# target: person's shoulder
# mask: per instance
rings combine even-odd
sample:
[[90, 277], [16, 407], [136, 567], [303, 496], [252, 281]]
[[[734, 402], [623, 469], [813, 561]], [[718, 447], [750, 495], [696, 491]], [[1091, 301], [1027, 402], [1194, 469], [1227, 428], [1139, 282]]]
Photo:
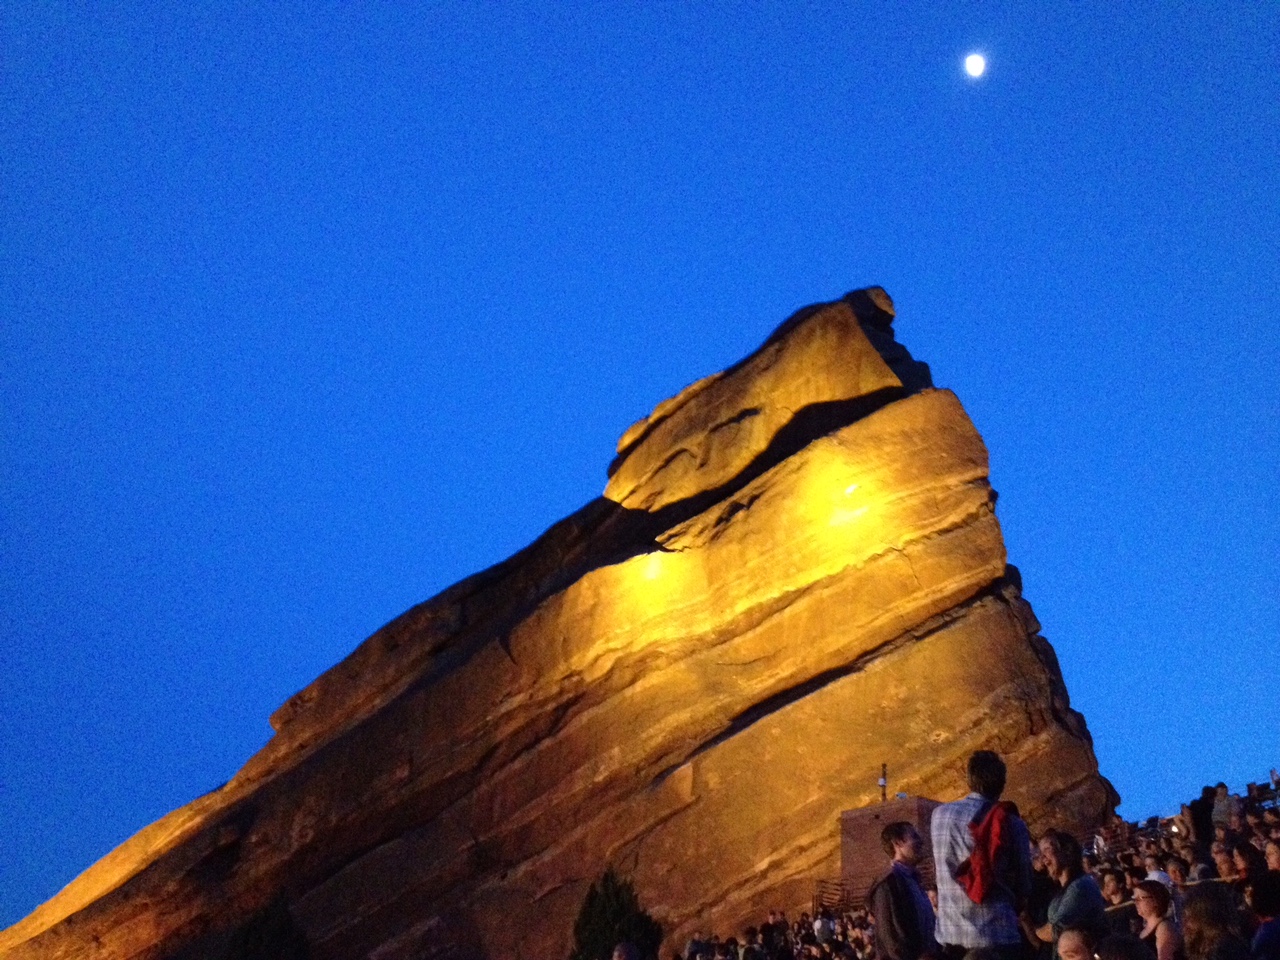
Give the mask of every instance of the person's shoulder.
[[1280, 955], [1280, 918], [1274, 918], [1260, 924], [1253, 938], [1252, 945], [1254, 952], [1258, 952], [1261, 947]]
[[1092, 875], [1084, 874], [1081, 878], [1081, 892], [1091, 909], [1095, 907], [1100, 911], [1105, 912], [1106, 906], [1106, 901], [1101, 892], [1100, 886]]
[[889, 878], [892, 874], [892, 869], [881, 874], [875, 879], [867, 890], [866, 897], [868, 903], [873, 905], [877, 895], [884, 887]]
[[1209, 952], [1207, 960], [1249, 960], [1251, 955], [1249, 945], [1240, 938], [1233, 935], [1228, 935], [1220, 939]]
[[1070, 881], [1060, 889], [1056, 898], [1064, 902], [1077, 903], [1083, 898], [1088, 897], [1090, 893], [1088, 885], [1085, 881], [1089, 878], [1087, 874], [1083, 874]]
[[947, 819], [965, 815], [982, 803], [972, 794], [957, 800], [940, 804], [932, 810], [931, 819]]
[[898, 873], [895, 869], [893, 864], [891, 863], [888, 868], [881, 872], [869, 888], [867, 894], [868, 899], [872, 898], [876, 891], [883, 889], [895, 883], [898, 877]]
[[930, 824], [934, 825], [945, 822], [949, 817], [953, 816], [952, 808], [955, 802], [938, 804], [930, 813]]
[[1003, 811], [1006, 823], [1012, 828], [1025, 832], [1029, 834], [1029, 828], [1020, 813], [1016, 805], [1011, 802], [1005, 801], [1001, 801], [999, 805]]

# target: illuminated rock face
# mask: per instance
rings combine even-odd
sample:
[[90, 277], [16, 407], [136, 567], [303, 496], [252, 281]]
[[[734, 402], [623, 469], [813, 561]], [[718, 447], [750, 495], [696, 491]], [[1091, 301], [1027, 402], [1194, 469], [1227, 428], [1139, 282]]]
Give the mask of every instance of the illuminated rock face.
[[945, 800], [965, 793], [961, 771], [971, 750], [994, 746], [1010, 761], [1010, 794], [1034, 826], [1092, 827], [1118, 799], [1099, 774], [1082, 717], [1070, 709], [1055, 658], [1006, 563], [982, 442], [953, 394], [928, 387], [928, 372], [893, 341], [889, 297], [876, 288], [796, 314], [747, 360], [684, 391], [624, 434], [606, 492], [518, 555], [403, 614], [275, 714], [276, 738], [227, 785], [148, 828], [85, 873], [61, 895], [0, 937], [0, 951], [11, 958], [293, 957], [393, 960], [423, 957], [550, 958], [568, 956], [573, 921], [589, 883], [614, 864], [679, 945], [696, 927], [734, 933], [772, 908], [807, 905], [814, 880], [839, 875], [839, 812], [875, 801], [880, 763], [889, 762], [894, 789]]

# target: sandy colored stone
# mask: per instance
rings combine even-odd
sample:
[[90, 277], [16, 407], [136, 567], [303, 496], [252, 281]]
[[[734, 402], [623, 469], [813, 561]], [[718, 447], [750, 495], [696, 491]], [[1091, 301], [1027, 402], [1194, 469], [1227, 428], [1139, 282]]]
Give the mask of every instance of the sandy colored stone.
[[629, 508], [651, 511], [720, 487], [741, 474], [769, 447], [800, 411], [822, 405], [902, 394], [902, 384], [869, 341], [850, 303], [840, 301], [799, 312], [748, 359], [727, 371], [699, 381], [628, 429], [621, 439], [604, 496]]
[[542, 958], [568, 955], [574, 918], [588, 886], [610, 864], [630, 878], [675, 945], [697, 927], [732, 932], [771, 908], [805, 905], [816, 880], [838, 875], [839, 812], [874, 800], [880, 763], [889, 762], [894, 788], [946, 800], [961, 794], [963, 759], [976, 747], [997, 747], [1011, 762], [1010, 792], [1034, 825], [1087, 829], [1102, 819], [1117, 800], [1098, 772], [1083, 719], [1071, 710], [1056, 661], [1006, 562], [983, 443], [952, 393], [929, 388], [905, 350], [891, 358], [913, 383], [905, 390], [871, 343], [891, 344], [892, 303], [873, 290], [796, 314], [751, 358], [683, 392], [625, 435], [608, 491], [508, 561], [463, 582], [391, 622], [272, 717], [278, 734], [229, 784], [141, 832], [0, 938], [3, 957], [162, 960], [285, 955], [289, 943], [305, 943], [312, 958]]

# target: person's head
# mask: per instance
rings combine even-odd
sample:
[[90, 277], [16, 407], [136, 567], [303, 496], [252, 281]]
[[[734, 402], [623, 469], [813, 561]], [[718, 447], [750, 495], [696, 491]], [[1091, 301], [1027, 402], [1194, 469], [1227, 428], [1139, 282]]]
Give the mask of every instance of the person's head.
[[1236, 907], [1232, 889], [1227, 885], [1215, 883], [1204, 883], [1187, 890], [1182, 912], [1184, 941], [1189, 960], [1206, 960], [1218, 944], [1227, 937], [1240, 937], [1240, 915]]
[[1176, 886], [1186, 885], [1189, 865], [1186, 860], [1180, 856], [1172, 856], [1167, 859], [1165, 866], [1166, 871]]
[[1052, 829], [1044, 834], [1040, 841], [1040, 851], [1045, 860], [1049, 875], [1064, 884], [1083, 874], [1082, 850], [1079, 842], [1072, 835], [1060, 830]]
[[1222, 841], [1215, 841], [1211, 846], [1210, 850], [1211, 856], [1220, 878], [1226, 880], [1235, 879], [1236, 874], [1233, 857], [1226, 843]]
[[1280, 871], [1280, 841], [1275, 839], [1271, 839], [1266, 842], [1264, 849], [1264, 855], [1266, 866], [1269, 871]]
[[1092, 960], [1095, 950], [1093, 939], [1089, 932], [1081, 928], [1067, 927], [1061, 931], [1057, 941], [1057, 951], [1061, 960]]
[[1228, 788], [1226, 784], [1220, 781], [1216, 786], [1215, 790], [1216, 798], [1221, 799], [1226, 799], [1228, 796]]
[[1145, 920], [1157, 920], [1164, 917], [1168, 912], [1171, 902], [1171, 896], [1164, 884], [1156, 880], [1143, 880], [1137, 886], [1134, 891], [1133, 897], [1138, 914]]
[[1155, 854], [1149, 854], [1144, 857], [1143, 865], [1149, 874], [1155, 872], [1162, 872], [1164, 868], [1160, 857]]
[[897, 821], [887, 825], [883, 830], [881, 836], [882, 847], [891, 860], [898, 861], [910, 866], [917, 864], [923, 856], [923, 841], [919, 833], [911, 823], [904, 821]]
[[969, 759], [967, 769], [968, 783], [971, 790], [990, 800], [997, 800], [1003, 792], [1006, 781], [1006, 767], [1002, 759], [994, 751], [980, 750], [973, 753]]
[[1123, 872], [1114, 868], [1105, 868], [1101, 874], [1102, 880], [1101, 889], [1104, 897], [1109, 903], [1116, 904], [1123, 902], [1128, 895]]
[[1126, 887], [1131, 892], [1136, 888], [1137, 884], [1146, 879], [1146, 873], [1141, 867], [1131, 866], [1125, 868], [1124, 874]]
[[1229, 846], [1234, 867], [1238, 876], [1249, 879], [1266, 872], [1267, 868], [1264, 854], [1251, 844], [1242, 840], [1237, 840]]
[[1060, 863], [1058, 857], [1058, 848], [1053, 836], [1054, 831], [1050, 830], [1040, 837], [1038, 844], [1038, 848], [1041, 859], [1050, 877], [1056, 877], [1060, 869]]

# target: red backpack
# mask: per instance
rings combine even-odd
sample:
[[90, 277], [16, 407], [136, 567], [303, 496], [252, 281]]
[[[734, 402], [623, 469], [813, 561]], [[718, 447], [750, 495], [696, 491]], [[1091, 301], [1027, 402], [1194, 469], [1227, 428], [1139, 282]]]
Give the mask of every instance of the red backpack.
[[979, 811], [978, 816], [968, 825], [974, 840], [973, 852], [956, 869], [955, 879], [974, 903], [982, 904], [997, 887], [1012, 889], [1002, 878], [1002, 873], [1009, 860], [1010, 820], [1018, 815], [1016, 806], [1010, 801], [998, 801]]

